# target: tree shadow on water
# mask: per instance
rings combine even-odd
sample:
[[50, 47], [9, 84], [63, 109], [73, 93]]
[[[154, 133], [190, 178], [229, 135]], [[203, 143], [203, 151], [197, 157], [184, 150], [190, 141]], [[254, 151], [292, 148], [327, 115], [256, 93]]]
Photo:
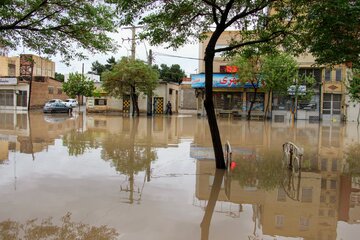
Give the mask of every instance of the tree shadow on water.
[[40, 220], [36, 219], [32, 219], [28, 220], [24, 223], [20, 223], [9, 219], [2, 222], [0, 222], [0, 239], [9, 240], [16, 240], [20, 239], [33, 240], [49, 239], [56, 240], [77, 240], [81, 239], [92, 240], [111, 240], [116, 239], [119, 235], [114, 228], [110, 228], [104, 225], [99, 227], [93, 226], [79, 222], [75, 222], [71, 220], [71, 213], [68, 213], [62, 217], [59, 225], [55, 225], [52, 221], [52, 217]]

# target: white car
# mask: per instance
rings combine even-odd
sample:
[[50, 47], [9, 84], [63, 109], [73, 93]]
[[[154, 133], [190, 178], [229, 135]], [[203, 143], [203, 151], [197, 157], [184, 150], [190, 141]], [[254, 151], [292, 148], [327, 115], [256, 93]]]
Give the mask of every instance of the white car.
[[64, 101], [60, 99], [50, 99], [52, 100], [48, 100], [45, 104], [46, 108], [47, 107], [51, 106], [52, 103], [64, 103]]
[[74, 107], [78, 106], [78, 101], [75, 99], [66, 99], [64, 102], [64, 104], [68, 107], [70, 107], [74, 108]]

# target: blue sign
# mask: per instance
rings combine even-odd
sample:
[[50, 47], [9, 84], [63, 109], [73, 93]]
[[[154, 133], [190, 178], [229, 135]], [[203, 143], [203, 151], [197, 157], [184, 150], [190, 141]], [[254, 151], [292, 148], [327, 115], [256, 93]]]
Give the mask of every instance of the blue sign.
[[[216, 73], [218, 74], [213, 74], [213, 87], [216, 88], [253, 88], [252, 84], [250, 82], [244, 83], [240, 82], [239, 78], [238, 78], [237, 74], [221, 73]], [[205, 74], [191, 74], [191, 87], [194, 88], [205, 88]], [[260, 84], [255, 84], [256, 88], [260, 86]]]

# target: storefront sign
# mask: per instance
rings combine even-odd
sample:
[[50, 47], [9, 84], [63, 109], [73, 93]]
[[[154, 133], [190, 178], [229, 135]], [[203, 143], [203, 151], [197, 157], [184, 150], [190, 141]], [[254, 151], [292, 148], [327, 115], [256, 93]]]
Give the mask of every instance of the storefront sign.
[[[237, 75], [235, 74], [224, 74], [220, 73], [218, 74], [213, 74], [213, 87], [218, 88], [253, 88], [252, 84], [248, 82], [244, 84], [244, 83], [240, 82]], [[204, 88], [205, 86], [205, 74], [192, 74], [191, 77], [191, 84], [192, 88]], [[260, 87], [260, 84], [255, 84], [255, 86]]]
[[0, 77], [0, 85], [17, 85], [17, 78], [9, 77]]
[[291, 95], [295, 95], [297, 92], [297, 95], [305, 95], [306, 93], [306, 86], [304, 85], [295, 86], [297, 85], [291, 85], [288, 89], [288, 94]]

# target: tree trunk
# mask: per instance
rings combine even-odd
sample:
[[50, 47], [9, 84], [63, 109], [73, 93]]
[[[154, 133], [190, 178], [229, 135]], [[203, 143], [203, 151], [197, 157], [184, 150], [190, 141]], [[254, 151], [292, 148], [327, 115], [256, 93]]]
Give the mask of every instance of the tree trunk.
[[255, 85], [252, 81], [252, 85], [254, 89], [254, 95], [252, 100], [251, 101], [250, 106], [248, 111], [247, 120], [250, 120], [251, 118], [251, 114], [252, 108], [256, 99], [257, 91], [257, 87], [255, 87]]
[[136, 112], [136, 116], [139, 116], [139, 110], [137, 102], [137, 97], [135, 91], [135, 86], [131, 86], [130, 95], [132, 103], [132, 116], [134, 117]]
[[215, 54], [215, 46], [218, 38], [221, 34], [222, 31], [215, 31], [211, 37], [205, 52], [205, 96], [204, 105], [207, 115], [208, 122], [212, 139], [216, 163], [216, 169], [224, 169], [226, 168], [221, 140], [216, 118], [213, 101], [212, 89], [213, 81], [213, 62]]
[[134, 93], [135, 105], [136, 116], [139, 116], [139, 111], [138, 100], [138, 96], [139, 95], [135, 94]]
[[201, 229], [201, 240], [208, 240], [209, 238], [209, 233], [210, 225], [213, 214], [219, 195], [225, 172], [224, 170], [219, 170], [217, 169], [215, 173], [214, 179], [208, 203], [207, 204], [204, 216], [202, 221], [200, 225]]
[[268, 93], [268, 98], [265, 110], [265, 111], [264, 115], [265, 113], [264, 120], [266, 120], [267, 119], [269, 106], [270, 104], [269, 103], [271, 99], [271, 97], [270, 97], [272, 93], [272, 90], [269, 90]]
[[80, 104], [81, 106], [80, 99], [80, 95], [77, 95], [78, 103], [78, 109], [80, 113]]
[[359, 105], [359, 109], [357, 119], [358, 126], [360, 123], [360, 102]]

